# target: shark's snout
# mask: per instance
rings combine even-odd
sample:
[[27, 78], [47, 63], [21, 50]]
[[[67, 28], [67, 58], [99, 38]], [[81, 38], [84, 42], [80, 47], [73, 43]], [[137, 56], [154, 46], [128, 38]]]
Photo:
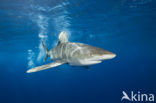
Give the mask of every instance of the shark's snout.
[[114, 53], [109, 52], [108, 54], [108, 52], [103, 54], [95, 56], [94, 58], [96, 58], [98, 60], [102, 60], [111, 59], [116, 57], [116, 54]]
[[106, 50], [101, 49], [101, 48], [94, 47], [90, 50], [92, 50], [92, 58], [96, 58], [96, 60], [102, 60], [111, 59], [117, 56], [116, 55], [116, 54]]
[[88, 59], [88, 60], [95, 61], [99, 61], [104, 60], [111, 59], [116, 57], [116, 54], [112, 53], [105, 53], [107, 54], [95, 55], [97, 54], [91, 55], [93, 56]]
[[102, 61], [103, 60], [115, 58], [116, 56], [116, 54], [109, 51], [103, 50], [101, 56]]
[[116, 57], [116, 54], [112, 53], [108, 54], [104, 54], [102, 57], [102, 59], [111, 59]]

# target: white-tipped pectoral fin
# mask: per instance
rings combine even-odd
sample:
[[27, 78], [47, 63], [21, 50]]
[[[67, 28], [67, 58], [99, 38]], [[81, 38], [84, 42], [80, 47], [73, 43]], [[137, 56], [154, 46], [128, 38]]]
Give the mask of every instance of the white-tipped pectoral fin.
[[39, 71], [47, 69], [61, 65], [65, 63], [64, 61], [55, 61], [55, 62], [47, 64], [33, 68], [32, 68], [28, 70], [27, 69], [27, 73], [30, 73]]

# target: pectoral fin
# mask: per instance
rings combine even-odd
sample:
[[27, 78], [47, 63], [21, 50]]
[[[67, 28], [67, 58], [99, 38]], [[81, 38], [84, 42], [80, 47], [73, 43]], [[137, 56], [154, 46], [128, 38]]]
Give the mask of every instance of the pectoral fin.
[[26, 72], [29, 73], [35, 72], [47, 69], [61, 65], [65, 63], [64, 61], [55, 61], [55, 62], [47, 64], [33, 68], [30, 69]]

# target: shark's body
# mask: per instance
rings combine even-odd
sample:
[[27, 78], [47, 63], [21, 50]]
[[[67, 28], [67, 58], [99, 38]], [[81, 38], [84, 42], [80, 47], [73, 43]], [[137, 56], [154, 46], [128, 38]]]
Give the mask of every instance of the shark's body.
[[111, 59], [115, 57], [117, 55], [113, 53], [99, 48], [88, 45], [81, 43], [79, 43], [69, 42], [67, 36], [65, 32], [61, 32], [59, 36], [59, 41], [57, 45], [57, 46], [52, 49], [48, 51], [48, 50], [45, 45], [43, 41], [42, 41], [44, 49], [45, 49], [46, 53], [47, 54], [45, 59], [47, 59], [47, 58], [49, 55], [51, 60], [55, 60], [55, 62], [44, 65], [30, 69], [26, 72], [28, 73], [35, 72], [42, 70], [47, 69], [61, 65], [67, 63], [70, 65], [75, 66], [86, 66], [100, 63], [103, 61], [101, 60]]

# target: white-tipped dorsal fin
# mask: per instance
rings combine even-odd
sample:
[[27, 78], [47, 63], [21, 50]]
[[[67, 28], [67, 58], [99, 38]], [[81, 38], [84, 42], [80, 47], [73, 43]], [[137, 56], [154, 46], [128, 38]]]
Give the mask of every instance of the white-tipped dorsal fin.
[[67, 32], [62, 31], [64, 32], [62, 32], [59, 34], [59, 38], [58, 38], [60, 43], [64, 43], [68, 42], [68, 37], [66, 33]]

